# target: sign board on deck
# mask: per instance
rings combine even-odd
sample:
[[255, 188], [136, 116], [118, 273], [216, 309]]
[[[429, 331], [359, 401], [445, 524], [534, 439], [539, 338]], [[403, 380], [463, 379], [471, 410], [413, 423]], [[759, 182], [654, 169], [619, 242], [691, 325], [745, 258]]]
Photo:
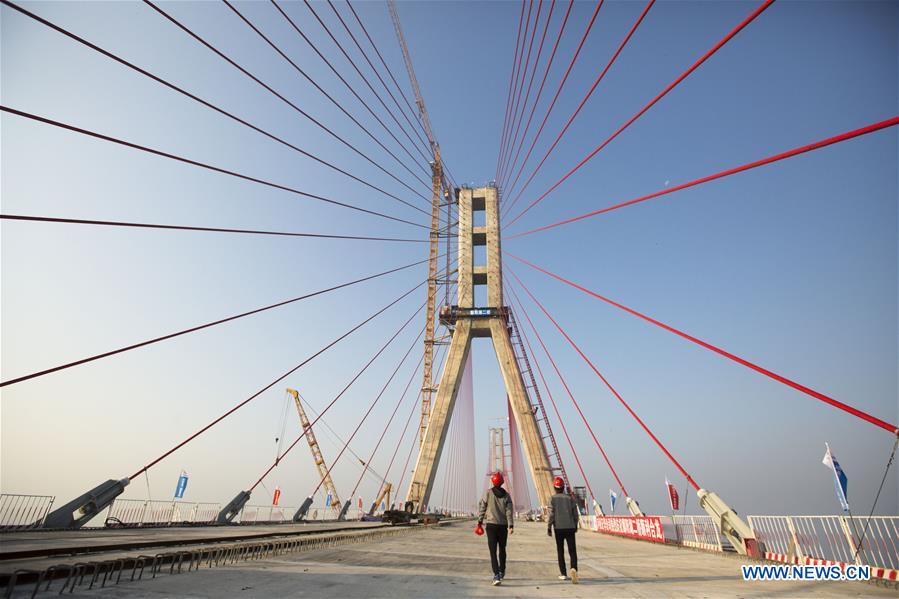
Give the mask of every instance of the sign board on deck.
[[665, 538], [662, 523], [660, 517], [594, 517], [594, 531], [599, 532], [624, 536], [657, 542], [665, 542]]

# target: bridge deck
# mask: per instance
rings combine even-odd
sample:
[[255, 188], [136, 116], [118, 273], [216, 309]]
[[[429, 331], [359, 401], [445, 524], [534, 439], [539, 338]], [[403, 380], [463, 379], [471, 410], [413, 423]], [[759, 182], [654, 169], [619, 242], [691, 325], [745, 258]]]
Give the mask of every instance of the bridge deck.
[[745, 583], [739, 575], [742, 559], [611, 537], [585, 531], [578, 534], [581, 581], [579, 586], [557, 580], [554, 543], [546, 536], [542, 525], [522, 523], [510, 540], [507, 580], [501, 587], [492, 587], [485, 539], [472, 534], [468, 523], [423, 530], [381, 541], [294, 554], [126, 584], [73, 596], [140, 597], [181, 596], [200, 597], [457, 597], [461, 596], [558, 597], [636, 597], [801, 596], [812, 597], [895, 596], [897, 591], [864, 583], [800, 582]]
[[[173, 547], [179, 545], [197, 545], [214, 542], [231, 542], [275, 535], [286, 535], [329, 532], [340, 530], [380, 527], [385, 525], [377, 522], [320, 522], [315, 523], [238, 526], [211, 526], [156, 528], [133, 528], [68, 531], [42, 531], [38, 530], [4, 533], [0, 538], [0, 566], [9, 561], [38, 556], [73, 555], [103, 551], [127, 551], [133, 549], [160, 547]], [[24, 567], [34, 567], [30, 564]]]

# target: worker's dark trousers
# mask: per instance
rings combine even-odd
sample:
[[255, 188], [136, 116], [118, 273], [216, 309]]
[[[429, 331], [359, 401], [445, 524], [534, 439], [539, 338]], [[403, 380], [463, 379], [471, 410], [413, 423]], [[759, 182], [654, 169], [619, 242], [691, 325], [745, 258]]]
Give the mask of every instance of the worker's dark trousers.
[[495, 576], [501, 572], [505, 573], [506, 563], [506, 547], [508, 535], [508, 526], [488, 523], [485, 527], [490, 554], [492, 570]]
[[568, 549], [571, 562], [571, 567], [576, 570], [577, 567], [576, 530], [577, 529], [555, 529], [555, 536], [559, 569], [562, 575], [567, 575], [565, 560], [563, 543], [567, 541]]

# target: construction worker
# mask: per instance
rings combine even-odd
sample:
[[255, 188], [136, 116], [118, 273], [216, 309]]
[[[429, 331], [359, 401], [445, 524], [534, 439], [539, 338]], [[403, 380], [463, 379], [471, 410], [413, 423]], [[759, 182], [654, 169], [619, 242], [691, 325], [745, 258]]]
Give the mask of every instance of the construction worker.
[[479, 525], [486, 524], [485, 528], [494, 576], [492, 583], [495, 586], [501, 584], [504, 578], [506, 566], [506, 547], [508, 534], [512, 534], [514, 526], [513, 513], [513, 505], [510, 494], [503, 488], [504, 478], [501, 472], [496, 472], [491, 477], [492, 488], [488, 489], [479, 503]]
[[[548, 511], [548, 536], [552, 536], [555, 527], [555, 537], [560, 574], [559, 579], [566, 580], [570, 577], [572, 583], [578, 584], [576, 537], [576, 532], [579, 522], [579, 510], [576, 502], [570, 495], [565, 493], [565, 483], [562, 477], [556, 476], [553, 482], [555, 493], [552, 497]], [[567, 543], [572, 568], [566, 572], [566, 567], [563, 543]]]

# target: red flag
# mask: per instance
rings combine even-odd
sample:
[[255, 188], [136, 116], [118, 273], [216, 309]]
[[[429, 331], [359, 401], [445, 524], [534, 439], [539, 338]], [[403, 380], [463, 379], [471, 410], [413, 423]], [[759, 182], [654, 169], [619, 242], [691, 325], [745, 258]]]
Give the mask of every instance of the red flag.
[[676, 512], [679, 508], [679, 496], [677, 491], [674, 485], [669, 482], [666, 477], [665, 483], [668, 491], [670, 507], [671, 506], [671, 511]]
[[277, 507], [281, 493], [280, 487], [276, 487], [274, 491], [272, 505]]
[[361, 496], [359, 496], [358, 499], [358, 506], [361, 510], [363, 507], [363, 500]]

